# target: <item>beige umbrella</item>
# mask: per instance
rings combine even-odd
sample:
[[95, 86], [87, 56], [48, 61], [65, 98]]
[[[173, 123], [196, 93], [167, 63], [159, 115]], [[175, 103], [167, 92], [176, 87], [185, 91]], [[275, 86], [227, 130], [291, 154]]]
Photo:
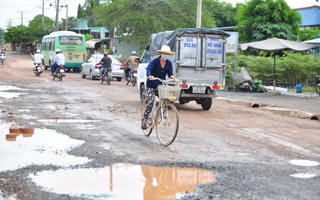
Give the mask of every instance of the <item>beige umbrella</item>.
[[[268, 39], [260, 41], [247, 43], [240, 44], [239, 46], [241, 50], [246, 50], [249, 48], [258, 49], [256, 50], [270, 51], [275, 52], [285, 50], [302, 51], [306, 51], [316, 46], [314, 44], [310, 44], [298, 42], [287, 40], [276, 38], [270, 38], [272, 39]], [[274, 78], [273, 82], [274, 88], [275, 90], [275, 78], [276, 80], [275, 74], [276, 58], [274, 54]]]

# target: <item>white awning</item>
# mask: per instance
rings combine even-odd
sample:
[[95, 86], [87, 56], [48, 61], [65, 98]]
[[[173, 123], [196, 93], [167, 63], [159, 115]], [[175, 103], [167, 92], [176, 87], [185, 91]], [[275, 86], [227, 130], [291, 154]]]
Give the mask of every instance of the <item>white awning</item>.
[[91, 39], [93, 40], [86, 41], [86, 48], [89, 49], [95, 49], [95, 45], [96, 43], [102, 41], [99, 39]]

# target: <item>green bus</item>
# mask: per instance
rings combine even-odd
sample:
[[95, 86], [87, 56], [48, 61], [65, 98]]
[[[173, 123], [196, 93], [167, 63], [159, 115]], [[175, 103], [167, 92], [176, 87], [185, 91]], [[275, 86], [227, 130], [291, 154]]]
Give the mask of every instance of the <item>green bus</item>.
[[86, 50], [85, 39], [84, 35], [80, 34], [70, 31], [56, 31], [44, 36], [42, 40], [41, 49], [42, 49], [43, 61], [44, 68], [47, 70], [52, 65], [53, 59], [56, 54], [54, 49], [61, 49], [65, 57], [65, 65], [68, 72], [72, 69], [73, 72], [79, 72], [81, 68], [81, 64], [86, 61]]

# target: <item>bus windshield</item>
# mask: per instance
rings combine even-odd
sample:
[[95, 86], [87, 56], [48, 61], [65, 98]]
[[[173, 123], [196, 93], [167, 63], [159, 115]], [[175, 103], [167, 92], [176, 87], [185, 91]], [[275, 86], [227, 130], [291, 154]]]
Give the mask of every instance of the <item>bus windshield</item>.
[[62, 45], [78, 45], [78, 46], [82, 45], [83, 41], [83, 37], [79, 36], [59, 36], [59, 44]]

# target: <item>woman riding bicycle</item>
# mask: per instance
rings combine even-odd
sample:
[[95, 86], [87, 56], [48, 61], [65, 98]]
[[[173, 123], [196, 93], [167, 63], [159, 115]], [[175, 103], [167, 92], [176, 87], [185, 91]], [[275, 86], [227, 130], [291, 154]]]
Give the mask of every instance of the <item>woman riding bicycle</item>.
[[148, 103], [145, 110], [142, 121], [141, 126], [142, 129], [146, 129], [148, 124], [148, 118], [152, 110], [153, 104], [154, 104], [157, 87], [162, 84], [159, 80], [155, 80], [155, 77], [165, 80], [167, 74], [170, 79], [174, 79], [177, 83], [178, 80], [174, 77], [173, 73], [173, 69], [171, 61], [169, 59], [170, 56], [174, 55], [174, 51], [173, 53], [168, 45], [163, 45], [160, 50], [156, 51], [158, 55], [161, 55], [157, 58], [156, 58], [150, 62], [148, 66], [146, 71], [148, 79], [146, 85], [147, 86], [146, 93], [146, 98], [148, 98]]

